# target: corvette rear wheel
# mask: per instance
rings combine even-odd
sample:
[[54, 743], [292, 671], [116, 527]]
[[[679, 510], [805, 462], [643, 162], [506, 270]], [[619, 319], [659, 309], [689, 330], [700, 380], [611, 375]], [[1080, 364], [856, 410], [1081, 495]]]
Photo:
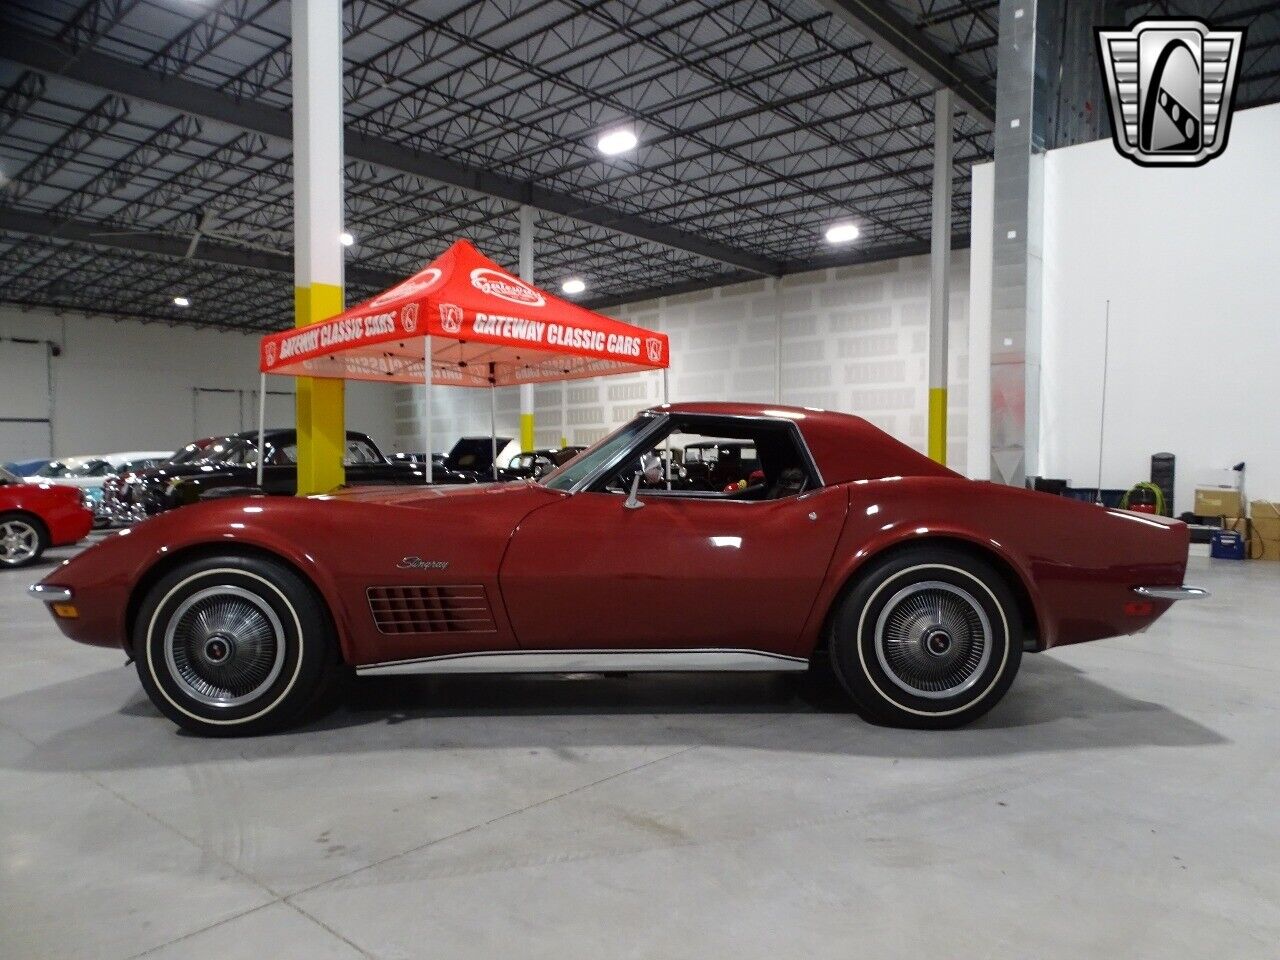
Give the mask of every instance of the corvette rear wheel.
[[836, 676], [867, 718], [888, 725], [935, 729], [958, 727], [985, 714], [1006, 694], [1020, 665], [1023, 631], [1017, 605], [1005, 581], [987, 564], [953, 548], [923, 546], [898, 553], [871, 568], [847, 594], [833, 618], [828, 644]]
[[11, 513], [0, 515], [0, 566], [15, 568], [27, 565], [38, 560], [48, 546], [48, 535], [40, 521], [29, 515]]
[[157, 583], [147, 596], [136, 621], [134, 641], [135, 661], [141, 682], [155, 705], [181, 728], [209, 736], [239, 736], [275, 731], [296, 722], [323, 700], [343, 674], [335, 631], [323, 601], [312, 586], [285, 565], [266, 559], [232, 556], [205, 558], [179, 567]]

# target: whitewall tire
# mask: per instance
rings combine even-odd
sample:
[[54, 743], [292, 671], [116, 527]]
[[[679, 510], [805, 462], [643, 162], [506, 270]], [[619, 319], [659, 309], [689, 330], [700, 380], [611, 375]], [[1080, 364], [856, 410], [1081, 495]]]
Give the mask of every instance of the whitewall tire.
[[254, 556], [207, 557], [180, 566], [161, 579], [148, 593], [134, 625], [134, 654], [140, 680], [154, 704], [180, 727], [206, 736], [239, 736], [275, 731], [300, 720], [333, 686], [342, 673], [336, 636], [329, 613], [313, 587], [284, 564]]
[[987, 713], [1008, 691], [1020, 664], [1024, 631], [1017, 603], [1004, 579], [988, 564], [955, 548], [923, 545], [898, 552], [864, 572], [842, 600], [831, 622], [828, 645], [834, 672], [867, 719], [890, 725], [935, 729], [961, 726]]

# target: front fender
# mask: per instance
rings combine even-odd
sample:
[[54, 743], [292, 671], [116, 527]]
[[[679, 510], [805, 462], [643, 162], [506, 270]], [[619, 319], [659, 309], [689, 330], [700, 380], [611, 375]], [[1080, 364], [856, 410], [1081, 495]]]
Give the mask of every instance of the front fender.
[[[345, 648], [350, 632], [349, 612], [333, 601], [340, 595], [330, 574], [317, 557], [300, 542], [279, 532], [279, 520], [266, 521], [261, 504], [243, 501], [214, 501], [159, 515], [102, 540], [49, 573], [41, 583], [72, 588], [79, 614], [76, 620], [57, 620], [64, 633], [74, 640], [93, 645], [129, 649], [130, 621], [147, 589], [182, 560], [219, 549], [269, 554], [291, 565], [312, 582], [328, 605]], [[315, 518], [309, 518], [310, 528], [315, 529]]]

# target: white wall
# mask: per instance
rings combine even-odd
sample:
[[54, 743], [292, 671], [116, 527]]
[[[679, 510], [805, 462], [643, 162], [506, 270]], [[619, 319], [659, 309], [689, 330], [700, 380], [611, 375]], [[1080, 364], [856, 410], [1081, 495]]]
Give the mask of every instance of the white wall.
[[[856, 412], [924, 452], [927, 433], [927, 334], [929, 299], [928, 257], [917, 257], [757, 281], [606, 310], [617, 318], [668, 333], [671, 343], [670, 399], [774, 402], [778, 323], [782, 333], [782, 403]], [[662, 398], [659, 373], [540, 385], [535, 390], [537, 444], [558, 446], [564, 413], [566, 435], [571, 443], [588, 444]], [[949, 463], [958, 470], [965, 469], [968, 360], [968, 253], [953, 253], [951, 284]], [[439, 387], [433, 394], [433, 429], [436, 451], [445, 450], [459, 434], [488, 434], [488, 398], [485, 390]], [[421, 450], [420, 388], [397, 389], [397, 448]], [[518, 389], [497, 390], [499, 432], [518, 437]]]
[[[139, 449], [173, 449], [193, 439], [196, 422], [194, 387], [257, 391], [257, 337], [235, 333], [31, 311], [0, 305], [0, 336], [54, 341], [61, 346], [61, 356], [52, 360], [54, 454], [62, 456]], [[394, 437], [392, 390], [384, 385], [353, 383], [347, 387], [347, 427], [368, 432], [381, 445]], [[2, 372], [18, 358], [29, 358], [31, 350], [0, 339], [0, 417], [31, 414], [32, 400]], [[292, 390], [291, 379], [276, 377], [268, 379], [268, 390]], [[256, 409], [251, 398], [246, 401], [246, 428], [256, 427]], [[231, 404], [224, 429], [230, 432], [241, 428]]]
[[1050, 152], [1046, 158], [1041, 472], [1087, 487], [1097, 483], [1105, 302], [1112, 301], [1102, 485], [1120, 488], [1148, 477], [1150, 454], [1167, 450], [1177, 455], [1176, 512], [1192, 509], [1192, 490], [1201, 472], [1247, 460], [1247, 488], [1252, 496], [1280, 499], [1280, 178], [1280, 104], [1237, 113], [1224, 154], [1195, 169], [1142, 168], [1119, 156], [1108, 139]]

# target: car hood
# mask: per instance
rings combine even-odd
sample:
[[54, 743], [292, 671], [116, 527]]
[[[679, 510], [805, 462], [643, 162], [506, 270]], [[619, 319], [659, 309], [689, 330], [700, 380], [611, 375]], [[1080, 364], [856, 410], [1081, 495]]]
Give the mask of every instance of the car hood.
[[464, 509], [493, 503], [496, 498], [527, 498], [531, 492], [542, 491], [550, 498], [565, 495], [531, 482], [507, 482], [418, 486], [362, 486], [313, 496], [307, 499], [427, 509]]

